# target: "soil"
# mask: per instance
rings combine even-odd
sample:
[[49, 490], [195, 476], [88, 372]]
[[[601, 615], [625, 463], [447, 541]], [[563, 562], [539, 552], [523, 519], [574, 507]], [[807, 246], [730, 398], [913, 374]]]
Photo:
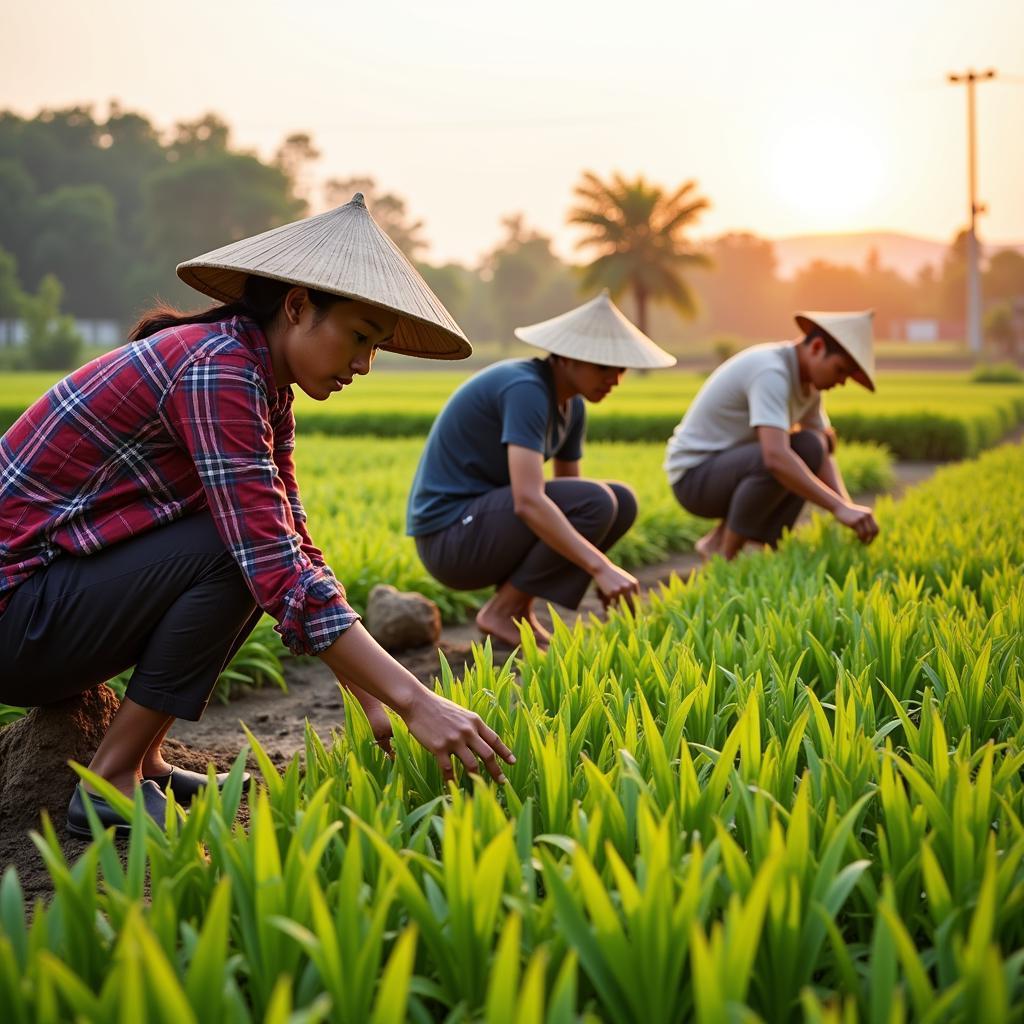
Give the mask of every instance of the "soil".
[[[50, 877], [27, 832], [40, 827], [40, 810], [45, 809], [51, 817], [66, 858], [75, 860], [86, 844], [67, 835], [63, 820], [76, 778], [66, 764], [69, 757], [87, 764], [117, 702], [104, 686], [63, 707], [35, 711], [0, 732], [0, 873], [8, 864], [16, 867], [27, 898], [46, 897], [52, 890]], [[327, 742], [333, 730], [343, 728], [343, 707], [338, 685], [330, 671], [317, 659], [286, 660], [287, 693], [272, 687], [239, 691], [228, 704], [211, 703], [200, 722], [176, 721], [164, 746], [169, 760], [182, 767], [204, 772], [209, 762], [227, 771], [246, 739], [240, 723], [244, 722], [276, 765], [283, 765], [303, 750], [306, 721]], [[439, 673], [442, 652], [457, 677], [472, 658], [472, 645], [484, 639], [472, 623], [445, 627], [439, 645], [408, 650], [395, 656], [427, 686]], [[700, 559], [694, 553], [678, 554], [664, 562], [635, 571], [644, 592], [677, 575], [685, 580], [700, 566]], [[938, 463], [897, 463], [897, 483], [889, 492], [895, 494], [930, 477]], [[601, 615], [600, 601], [589, 591], [578, 610], [555, 608], [562, 619], [571, 623], [579, 616]], [[537, 612], [543, 626], [551, 626], [546, 608]], [[495, 648], [496, 658], [508, 657], [509, 648]], [[68, 750], [69, 737], [78, 736], [74, 750]], [[244, 803], [239, 815], [248, 815]]]

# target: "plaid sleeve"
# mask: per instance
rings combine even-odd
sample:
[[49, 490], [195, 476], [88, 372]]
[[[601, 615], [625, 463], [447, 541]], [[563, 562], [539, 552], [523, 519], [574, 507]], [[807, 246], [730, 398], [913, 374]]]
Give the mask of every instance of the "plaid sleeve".
[[[316, 546], [309, 533], [307, 525], [307, 517], [301, 498], [295, 471], [293, 454], [295, 445], [295, 422], [290, 401], [285, 410], [276, 417], [273, 426], [274, 439], [273, 444], [274, 460], [287, 495], [295, 530], [300, 537], [302, 550], [314, 565], [321, 566], [332, 572], [326, 565], [322, 551]], [[344, 587], [339, 583], [343, 597]]]
[[325, 649], [359, 618], [345, 600], [343, 591], [327, 566], [315, 563], [304, 548], [288, 490], [275, 458], [275, 434], [270, 421], [269, 406], [259, 370], [244, 358], [221, 356], [194, 361], [171, 385], [162, 406], [167, 427], [179, 438], [191, 456], [204, 489], [215, 525], [239, 566], [259, 606], [277, 620], [276, 628], [288, 648], [298, 654], [315, 654]]

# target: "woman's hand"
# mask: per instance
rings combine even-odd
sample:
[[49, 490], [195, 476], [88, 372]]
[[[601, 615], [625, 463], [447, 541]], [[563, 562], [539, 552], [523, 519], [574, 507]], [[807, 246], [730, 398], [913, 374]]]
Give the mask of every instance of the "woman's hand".
[[393, 731], [391, 720], [383, 703], [376, 697], [351, 682], [343, 683], [356, 698], [366, 716], [374, 736], [375, 740], [387, 756], [394, 757], [391, 742]]
[[506, 781], [497, 760], [498, 755], [508, 763], [515, 763], [515, 757], [498, 735], [475, 714], [426, 688], [405, 668], [380, 647], [360, 622], [356, 622], [319, 655], [337, 678], [350, 688], [366, 711], [379, 743], [386, 751], [390, 746], [390, 722], [385, 726], [383, 721], [387, 716], [380, 702], [394, 709], [405, 720], [411, 734], [436, 757], [446, 782], [454, 778], [451, 757], [458, 757], [469, 772], [478, 772], [477, 758], [483, 761], [492, 777], [499, 782]]
[[421, 696], [402, 714], [410, 732], [436, 758], [445, 782], [455, 780], [451, 757], [457, 757], [469, 773], [479, 774], [477, 759], [483, 762], [491, 776], [499, 783], [505, 783], [506, 779], [497, 760], [498, 756], [508, 763], [515, 763], [515, 756], [495, 732], [486, 725], [478, 715], [423, 687]]

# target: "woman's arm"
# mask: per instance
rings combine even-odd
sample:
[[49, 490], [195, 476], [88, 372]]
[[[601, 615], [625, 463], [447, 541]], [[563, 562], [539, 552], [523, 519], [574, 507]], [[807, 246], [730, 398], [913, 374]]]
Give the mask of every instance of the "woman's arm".
[[451, 758], [456, 756], [470, 773], [478, 772], [477, 757], [483, 762], [494, 779], [502, 784], [505, 780], [497, 759], [498, 755], [508, 763], [515, 763], [515, 757], [498, 735], [475, 714], [425, 687], [406, 669], [381, 648], [360, 623], [355, 623], [319, 655], [338, 678], [347, 679], [397, 712], [406, 723], [412, 735], [434, 755], [446, 781], [455, 778]]
[[258, 371], [243, 358], [235, 356], [217, 361], [204, 361], [189, 368], [168, 391], [162, 410], [169, 427], [189, 452], [206, 495], [214, 523], [260, 607], [277, 619], [284, 642], [296, 653], [321, 655], [337, 676], [389, 704], [405, 719], [412, 733], [437, 756], [446, 778], [452, 777], [450, 757], [453, 753], [475, 771], [478, 753], [496, 778], [501, 775], [494, 756], [512, 757], [507, 747], [476, 715], [429, 691], [373, 641], [359, 621], [330, 570], [311, 561], [296, 530], [293, 510], [273, 452], [274, 431], [270, 423], [268, 403]]

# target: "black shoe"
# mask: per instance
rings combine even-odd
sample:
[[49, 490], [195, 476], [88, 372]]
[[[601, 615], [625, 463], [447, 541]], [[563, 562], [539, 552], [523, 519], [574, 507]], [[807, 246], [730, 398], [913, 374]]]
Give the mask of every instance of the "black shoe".
[[[79, 838], [92, 839], [92, 833], [86, 813], [81, 782], [75, 789], [69, 804], [67, 819], [67, 828], [69, 833]], [[103, 798], [97, 794], [89, 793], [89, 798], [100, 822], [105, 828], [113, 826], [117, 837], [127, 837], [131, 831], [131, 824]], [[164, 828], [167, 800], [160, 788], [148, 781], [142, 781], [141, 786], [142, 796], [147, 813], [156, 821], [160, 828]]]
[[[163, 775], [146, 775], [145, 779], [155, 784], [162, 792], [170, 788], [179, 804], [188, 804], [196, 794], [208, 784], [208, 776], [204, 773], [200, 773], [172, 766], [171, 772]], [[229, 777], [229, 773], [219, 773], [215, 777], [218, 788], [222, 789]], [[250, 775], [247, 771], [243, 776], [243, 784], [249, 781]]]

